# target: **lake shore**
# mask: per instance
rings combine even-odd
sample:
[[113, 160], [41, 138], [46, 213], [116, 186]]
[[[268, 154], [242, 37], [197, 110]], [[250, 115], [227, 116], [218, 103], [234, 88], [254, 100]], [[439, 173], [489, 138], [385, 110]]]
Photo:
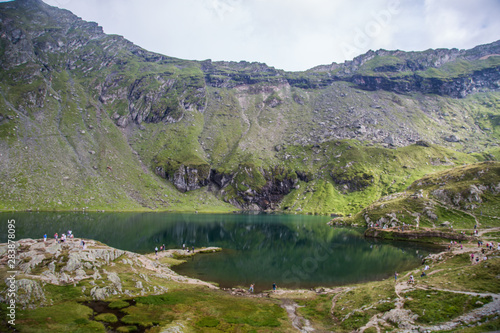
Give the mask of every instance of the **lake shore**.
[[[123, 313], [138, 311], [144, 316], [160, 316], [167, 310], [150, 305], [141, 307], [130, 305], [138, 300], [147, 304], [157, 302], [183, 308], [193, 316], [190, 320], [180, 313], [175, 314], [175, 320], [160, 320], [155, 323], [162, 327], [225, 327], [240, 328], [265, 327], [263, 322], [234, 323], [224, 315], [234, 310], [227, 308], [217, 315], [193, 315], [198, 311], [204, 312], [221, 307], [227, 303], [243, 304], [261, 309], [268, 325], [279, 331], [299, 330], [308, 332], [328, 330], [341, 331], [374, 331], [391, 327], [397, 331], [434, 330], [455, 329], [468, 326], [482, 328], [487, 324], [497, 325], [499, 321], [500, 265], [500, 251], [481, 248], [469, 243], [426, 257], [425, 265], [429, 267], [425, 276], [419, 276], [424, 267], [405, 272], [399, 272], [398, 280], [390, 279], [332, 288], [317, 288], [310, 290], [286, 290], [281, 288], [253, 294], [244, 289], [232, 288], [228, 290], [221, 290], [211, 283], [179, 275], [171, 269], [183, 256], [216, 251], [221, 248], [195, 249], [194, 253], [179, 249], [167, 250], [143, 255], [113, 248], [96, 241], [85, 239], [85, 250], [82, 245], [82, 239], [75, 238], [59, 244], [54, 240], [41, 240], [25, 239], [18, 241], [16, 275], [18, 290], [16, 298], [21, 326], [47, 328], [47, 321], [33, 322], [33, 316], [40, 312], [49, 313], [51, 318], [61, 305], [79, 310], [73, 316], [86, 318], [85, 324], [52, 323], [62, 331], [70, 331], [80, 326], [96, 325], [105, 327], [105, 323], [85, 314], [82, 302], [104, 302], [109, 305], [119, 300], [128, 302]], [[451, 296], [457, 297], [469, 306], [448, 316], [428, 319], [431, 308], [423, 313], [418, 309], [428, 308], [426, 301], [437, 303], [442, 309], [446, 309]], [[152, 329], [156, 324], [135, 319], [129, 314], [124, 315], [123, 326]], [[0, 270], [3, 276], [7, 274], [7, 244], [0, 244]], [[6, 300], [6, 285], [2, 280], [1, 291], [2, 301]], [[477, 262], [469, 260], [471, 253], [481, 259]], [[415, 284], [406, 283], [410, 275], [414, 276]], [[200, 306], [201, 298], [208, 300], [204, 306]], [[180, 300], [170, 300], [170, 296], [179, 296]], [[178, 295], [193, 295], [188, 300]], [[153, 315], [152, 310], [161, 312]], [[417, 301], [425, 303], [413, 305]]]

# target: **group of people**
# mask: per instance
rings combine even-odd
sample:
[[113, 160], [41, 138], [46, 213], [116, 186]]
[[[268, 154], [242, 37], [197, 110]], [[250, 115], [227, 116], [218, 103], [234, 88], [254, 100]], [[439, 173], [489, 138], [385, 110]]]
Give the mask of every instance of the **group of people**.
[[[166, 248], [165, 244], [161, 245], [159, 249], [157, 245], [155, 248], [155, 255], [158, 256], [158, 251], [165, 251], [166, 249]], [[184, 243], [183, 245], [183, 250], [188, 252], [189, 254], [190, 250], [189, 247], [187, 247]], [[191, 250], [194, 254], [195, 248], [193, 245]]]
[[[480, 253], [475, 253], [477, 254], [471, 253], [470, 256], [471, 264], [475, 264], [479, 263], [480, 260], [486, 261], [488, 258], [486, 254], [486, 250], [494, 250], [495, 248], [494, 242], [487, 242], [485, 248], [482, 247], [483, 243], [482, 241], [478, 241], [478, 245], [481, 249]], [[500, 241], [497, 246], [497, 250], [500, 251]]]
[[[486, 249], [490, 250], [494, 250], [495, 247], [494, 242], [489, 242], [487, 243], [486, 244]], [[497, 245], [497, 250], [500, 250], [500, 242], [498, 242]], [[481, 244], [482, 246], [482, 241]]]
[[462, 245], [460, 240], [458, 244], [457, 241], [450, 241], [450, 244], [448, 246], [448, 251], [451, 251], [452, 247], [455, 246], [459, 246], [461, 250], [463, 249], [463, 245]]
[[[247, 290], [251, 293], [255, 292], [254, 291], [254, 286], [255, 288], [254, 284], [251, 284], [249, 290]], [[277, 284], [275, 283], [273, 283], [272, 287], [272, 291], [275, 292], [276, 292], [277, 288]]]
[[[165, 249], [165, 244], [161, 245], [159, 250], [161, 251], [165, 251], [166, 247]], [[156, 245], [155, 250], [155, 255], [158, 256], [158, 248]]]
[[[189, 247], [184, 244], [183, 245], [183, 250], [185, 250], [189, 253], [190, 252]], [[195, 249], [194, 245], [193, 247], [192, 245], [192, 251], [194, 254]]]
[[[67, 233], [63, 233], [59, 236], [60, 235], [56, 232], [54, 235], [54, 239], [59, 243], [65, 242], [68, 238], [70, 239], [74, 238], [74, 236], [71, 230], [67, 230], [69, 231]], [[44, 242], [48, 241], [47, 240], [47, 234], [44, 234], [43, 239]]]
[[[471, 253], [470, 257], [471, 259], [471, 264], [475, 264], [479, 263], [480, 260], [486, 261], [488, 259], [486, 255], [485, 256], [484, 251], [482, 251], [482, 254], [477, 254]], [[482, 260], [481, 257], [481, 256], [483, 256]]]
[[[413, 275], [414, 274], [410, 274], [408, 281], [408, 284], [413, 284], [415, 283], [415, 279]], [[422, 271], [420, 277], [425, 277], [426, 275], [425, 271], [429, 269], [429, 267], [427, 264]], [[399, 275], [396, 271], [394, 276], [395, 278], [396, 283]]]

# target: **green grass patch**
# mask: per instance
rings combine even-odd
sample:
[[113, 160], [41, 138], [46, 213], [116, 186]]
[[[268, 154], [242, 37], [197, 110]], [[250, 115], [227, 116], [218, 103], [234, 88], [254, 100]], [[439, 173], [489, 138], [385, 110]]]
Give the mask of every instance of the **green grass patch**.
[[192, 291], [184, 290], [177, 291], [171, 292], [165, 294], [159, 295], [153, 295], [142, 297], [135, 298], [138, 304], [157, 305], [173, 305], [183, 303], [189, 303], [197, 301], [197, 298], [200, 297], [207, 296], [207, 292], [198, 291], [201, 293], [193, 293]]
[[102, 313], [98, 315], [93, 318], [98, 321], [102, 321], [108, 323], [115, 323], [118, 321], [117, 316], [111, 313]]
[[92, 313], [91, 309], [83, 305], [73, 302], [65, 302], [54, 306], [42, 307], [30, 310], [20, 311], [16, 320], [16, 327], [23, 332], [45, 332], [49, 331], [58, 332], [75, 332], [79, 333], [92, 332], [106, 332], [105, 326], [101, 323], [89, 320]]
[[497, 240], [500, 239], [500, 232], [487, 232], [489, 233], [484, 233], [483, 236], [485, 238]]
[[423, 324], [436, 324], [449, 321], [461, 315], [492, 301], [491, 296], [487, 297], [473, 296], [469, 295], [435, 290], [414, 290], [405, 294], [406, 300], [403, 308], [408, 309], [415, 313], [419, 316], [416, 321]]
[[[480, 261], [479, 264], [471, 264], [470, 255], [466, 253], [454, 257], [450, 259], [445, 259], [445, 262], [440, 264], [441, 271], [435, 273], [427, 277], [427, 283], [438, 288], [452, 288], [455, 290], [500, 293], [500, 280], [496, 277], [500, 275], [500, 258], [496, 257], [491, 257], [492, 253], [485, 254], [490, 258], [486, 261]], [[483, 259], [483, 254], [479, 256]]]
[[284, 318], [285, 312], [279, 305], [262, 305], [257, 306], [249, 302], [242, 302], [238, 302], [238, 308], [234, 307], [233, 309], [226, 309], [226, 310], [222, 317], [227, 323], [236, 324], [246, 324], [255, 327], [276, 327], [281, 326], [280, 319]]
[[394, 287], [393, 279], [388, 279], [380, 282], [373, 282], [361, 285], [357, 285], [354, 289], [338, 297], [332, 313], [339, 326], [343, 330], [356, 329], [366, 324], [373, 315], [391, 310], [393, 306], [386, 302], [388, 301], [392, 304], [396, 298]]
[[382, 313], [387, 312], [395, 308], [396, 307], [393, 301], [385, 301], [385, 300], [376, 305], [376, 309], [377, 311]]
[[220, 321], [217, 319], [213, 317], [204, 317], [195, 324], [199, 327], [215, 327], [219, 325]]
[[[178, 257], [176, 256], [175, 258], [169, 257], [163, 257], [159, 259], [160, 263], [165, 264], [169, 266], [173, 266], [181, 264], [186, 262], [186, 260], [180, 259], [182, 257]], [[187, 256], [182, 256], [185, 257]]]
[[127, 307], [121, 310], [127, 314], [122, 318], [121, 317], [121, 322], [127, 325], [138, 325], [144, 327], [150, 327], [154, 325], [165, 325], [173, 321], [174, 317], [170, 311], [159, 305], [153, 304], [143, 304], [139, 303], [134, 306]]
[[116, 329], [117, 332], [120, 333], [130, 333], [134, 332], [138, 330], [138, 327], [133, 325], [129, 325], [131, 326], [121, 326]]
[[127, 302], [123, 300], [117, 300], [109, 303], [108, 306], [111, 309], [121, 309], [129, 306], [130, 304]]
[[479, 321], [473, 324], [476, 326], [470, 327], [461, 327], [460, 330], [461, 333], [477, 333], [492, 332], [496, 332], [500, 330], [500, 318], [497, 314], [492, 316], [488, 316], [483, 318]]
[[286, 312], [272, 300], [237, 298], [220, 291], [209, 291], [203, 288], [194, 288], [192, 289], [180, 289], [161, 295], [154, 295], [136, 298], [136, 305], [122, 309], [127, 314], [122, 318], [122, 322], [128, 325], [140, 325], [144, 327], [149, 327], [156, 324], [163, 325], [174, 320], [185, 320], [189, 318], [195, 322], [198, 327], [216, 327], [247, 330], [251, 327], [283, 328], [283, 323], [286, 319]]
[[299, 314], [313, 322], [317, 325], [320, 325], [324, 329], [329, 331], [333, 329], [335, 322], [330, 314], [330, 310], [332, 305], [332, 301], [333, 295], [315, 295], [314, 297], [305, 299], [295, 299], [295, 302], [301, 306], [301, 307], [296, 310]]
[[[80, 299], [84, 299], [85, 297], [82, 292], [81, 286], [74, 287], [72, 284], [68, 285], [59, 286], [50, 284], [46, 284], [43, 288], [45, 292], [47, 298], [51, 299], [56, 303], [64, 301], [72, 301]], [[79, 283], [86, 286], [87, 282], [83, 281]]]

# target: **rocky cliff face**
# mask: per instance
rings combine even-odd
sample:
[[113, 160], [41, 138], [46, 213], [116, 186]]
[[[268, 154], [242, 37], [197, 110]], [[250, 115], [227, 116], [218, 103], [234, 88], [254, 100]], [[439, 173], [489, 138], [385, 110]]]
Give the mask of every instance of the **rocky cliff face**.
[[491, 44], [478, 46], [470, 50], [444, 49], [431, 50], [420, 52], [389, 51], [385, 50], [371, 51], [343, 64], [333, 64], [329, 66], [319, 66], [313, 69], [316, 73], [327, 72], [334, 73], [334, 80], [347, 80], [356, 84], [363, 89], [392, 91], [398, 93], [420, 92], [426, 94], [435, 94], [457, 98], [462, 98], [472, 93], [483, 91], [498, 90], [500, 76], [498, 58], [500, 47], [500, 41]]
[[500, 70], [498, 67], [474, 71], [470, 73], [450, 78], [429, 78], [416, 74], [400, 78], [393, 79], [382, 76], [372, 76], [354, 75], [350, 80], [361, 88], [369, 90], [381, 90], [392, 91], [398, 93], [406, 93], [419, 92], [425, 94], [434, 94], [456, 98], [463, 98], [472, 93], [496, 90], [500, 89]]
[[236, 172], [227, 174], [220, 173], [216, 170], [212, 170], [209, 180], [213, 186], [213, 190], [220, 193], [224, 200], [244, 210], [273, 210], [285, 195], [289, 194], [295, 187], [298, 181], [296, 173], [280, 168], [266, 169], [247, 164], [244, 164], [239, 166]]
[[204, 186], [208, 185], [210, 177], [211, 170], [206, 166], [202, 167], [197, 166], [193, 166], [181, 164], [172, 174], [167, 173], [162, 167], [157, 167], [155, 171], [157, 175], [161, 176], [163, 178], [170, 180], [173, 184], [179, 191], [184, 192], [193, 190], [198, 189]]
[[[343, 64], [322, 65], [303, 72], [286, 72], [260, 63], [196, 61], [183, 60], [149, 52], [118, 36], [106, 35], [97, 24], [83, 21], [69, 12], [49, 6], [38, 0], [18, 0], [0, 4], [0, 90], [0, 147], [6, 152], [0, 161], [3, 185], [16, 189], [0, 199], [10, 203], [29, 200], [30, 206], [65, 205], [64, 200], [47, 198], [60, 193], [74, 197], [66, 208], [87, 207], [95, 199], [110, 205], [131, 200], [141, 206], [164, 208], [171, 204], [154, 198], [177, 195], [164, 186], [164, 178], [180, 192], [210, 189], [221, 199], [243, 208], [272, 209], [301, 182], [327, 182], [336, 189], [328, 195], [347, 195], [368, 190], [377, 184], [381, 170], [361, 167], [368, 157], [346, 154], [341, 143], [350, 140], [389, 149], [408, 146], [420, 142], [470, 152], [498, 146], [500, 41], [468, 50], [442, 49], [421, 52], [371, 51]], [[432, 166], [453, 165], [445, 156], [433, 156], [427, 163]], [[32, 177], [16, 170], [15, 165], [22, 165], [36, 174]], [[274, 174], [278, 167], [288, 171], [285, 177]], [[346, 156], [357, 162], [347, 167]], [[399, 161], [399, 157], [390, 156], [392, 161]]]

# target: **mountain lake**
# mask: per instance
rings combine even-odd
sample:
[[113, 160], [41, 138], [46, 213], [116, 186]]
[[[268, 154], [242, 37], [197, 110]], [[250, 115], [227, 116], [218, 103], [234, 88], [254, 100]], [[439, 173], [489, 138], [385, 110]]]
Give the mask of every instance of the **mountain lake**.
[[[186, 263], [172, 267], [175, 271], [183, 275], [217, 283], [221, 287], [241, 287], [248, 288], [250, 284], [255, 284], [255, 291], [269, 290], [275, 282], [278, 287], [297, 288], [329, 287], [361, 282], [385, 279], [398, 271], [404, 271], [420, 266], [423, 257], [432, 252], [437, 252], [440, 248], [409, 242], [394, 242], [363, 238], [364, 228], [330, 227], [327, 223], [331, 217], [306, 215], [258, 214], [126, 213], [17, 212], [13, 213], [0, 213], [2, 230], [7, 230], [7, 220], [16, 219], [15, 239], [29, 238], [40, 239], [46, 233], [50, 239], [56, 232], [60, 234], [71, 230], [76, 237], [95, 239], [112, 247], [144, 254], [150, 252], [164, 244], [167, 249], [182, 248], [184, 243], [188, 248], [213, 246], [223, 248], [222, 252], [198, 255], [188, 258]], [[7, 232], [1, 232], [0, 242], [7, 242]]]

